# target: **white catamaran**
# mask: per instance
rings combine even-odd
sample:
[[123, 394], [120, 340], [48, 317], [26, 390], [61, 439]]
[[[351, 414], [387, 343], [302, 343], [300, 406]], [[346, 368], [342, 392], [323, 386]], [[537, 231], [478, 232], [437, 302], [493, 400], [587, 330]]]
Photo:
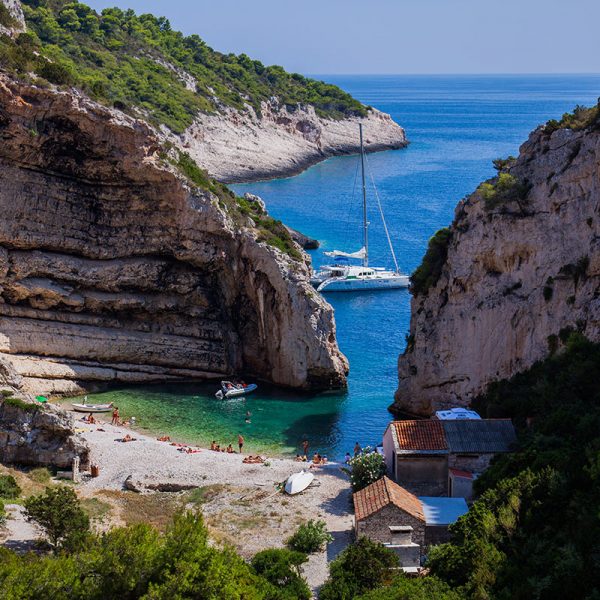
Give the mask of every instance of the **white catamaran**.
[[[322, 266], [319, 271], [314, 274], [311, 281], [319, 292], [330, 292], [395, 289], [408, 287], [410, 282], [408, 276], [400, 272], [379, 198], [376, 193], [377, 201], [387, 239], [395, 267], [395, 271], [391, 271], [381, 267], [369, 267], [369, 255], [366, 184], [365, 169], [365, 157], [362, 124], [359, 124], [360, 137], [363, 207], [363, 247], [359, 250], [352, 253], [335, 250], [324, 254], [334, 258], [334, 264]], [[363, 263], [359, 265], [351, 264], [349, 260], [358, 260]]]

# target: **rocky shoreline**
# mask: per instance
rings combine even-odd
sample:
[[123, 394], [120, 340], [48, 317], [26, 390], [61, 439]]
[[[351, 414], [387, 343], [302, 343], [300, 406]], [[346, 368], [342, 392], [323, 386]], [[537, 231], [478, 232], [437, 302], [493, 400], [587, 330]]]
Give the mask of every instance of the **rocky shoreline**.
[[274, 99], [269, 103], [262, 103], [260, 118], [250, 106], [243, 112], [224, 107], [221, 113], [212, 115], [200, 114], [190, 128], [180, 136], [163, 131], [167, 139], [190, 154], [210, 175], [225, 183], [244, 183], [262, 180], [291, 177], [328, 158], [335, 156], [354, 154], [360, 151], [358, 125], [362, 122], [365, 133], [365, 151], [372, 152], [405, 148], [408, 143], [404, 129], [392, 120], [390, 116], [370, 107], [366, 117], [350, 117], [338, 120], [320, 117], [311, 106], [303, 106], [292, 109], [281, 105]]

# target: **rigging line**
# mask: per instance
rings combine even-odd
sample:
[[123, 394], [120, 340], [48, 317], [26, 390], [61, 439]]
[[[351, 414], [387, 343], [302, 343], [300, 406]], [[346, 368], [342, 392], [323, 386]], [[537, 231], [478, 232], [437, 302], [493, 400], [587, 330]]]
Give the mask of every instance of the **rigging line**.
[[365, 157], [367, 164], [369, 176], [371, 180], [377, 202], [378, 207], [382, 220], [385, 232], [392, 256], [397, 274], [400, 272], [398, 264], [386, 222], [377, 188], [374, 181], [373, 175], [368, 162], [366, 155]]
[[351, 199], [349, 204], [348, 211], [346, 218], [344, 237], [344, 239], [347, 243], [348, 237], [351, 213], [352, 213], [353, 204], [356, 194], [356, 186], [358, 178], [359, 166], [359, 160], [356, 164], [355, 175], [352, 192]]

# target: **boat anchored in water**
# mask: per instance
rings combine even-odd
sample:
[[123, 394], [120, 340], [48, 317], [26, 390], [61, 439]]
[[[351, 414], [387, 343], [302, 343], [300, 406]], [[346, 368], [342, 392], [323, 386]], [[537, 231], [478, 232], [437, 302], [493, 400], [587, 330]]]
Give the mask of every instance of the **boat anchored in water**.
[[253, 383], [249, 384], [226, 381], [221, 381], [221, 389], [216, 392], [215, 396], [219, 399], [240, 397], [250, 393], [256, 390], [258, 386]]
[[[381, 267], [369, 267], [369, 245], [367, 211], [367, 201], [365, 167], [365, 157], [362, 124], [359, 124], [360, 139], [363, 206], [363, 247], [359, 250], [352, 253], [335, 250], [324, 254], [334, 258], [334, 264], [322, 266], [311, 278], [311, 283], [320, 292], [354, 291], [396, 289], [409, 287], [410, 282], [408, 276], [400, 272], [395, 254], [379, 198], [375, 187], [375, 194], [384, 229], [395, 267], [394, 271]], [[351, 264], [350, 260], [359, 260], [363, 264], [359, 265]]]

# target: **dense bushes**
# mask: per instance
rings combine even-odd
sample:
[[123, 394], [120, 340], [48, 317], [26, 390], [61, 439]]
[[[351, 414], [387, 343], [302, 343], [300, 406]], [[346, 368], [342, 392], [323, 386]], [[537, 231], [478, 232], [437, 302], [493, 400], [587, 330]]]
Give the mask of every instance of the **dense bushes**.
[[20, 556], [0, 548], [0, 596], [5, 600], [38, 600], [42, 598], [90, 600], [121, 599], [139, 599], [209, 598], [213, 600], [278, 600], [286, 597], [280, 594], [285, 588], [280, 589], [261, 576], [231, 549], [219, 549], [209, 544], [207, 531], [199, 514], [179, 514], [163, 536], [146, 524], [114, 529], [100, 536], [90, 535], [84, 548], [74, 553], [62, 552], [58, 555], [38, 556], [34, 555]]
[[292, 550], [308, 554], [320, 551], [328, 543], [333, 540], [332, 536], [327, 532], [326, 523], [320, 520], [310, 520], [306, 523], [301, 524], [297, 530], [287, 541], [288, 547]]
[[487, 417], [512, 417], [518, 426], [521, 447], [519, 451], [499, 459], [475, 482], [482, 495], [469, 512], [452, 527], [454, 542], [436, 548], [429, 554], [432, 572], [454, 586], [460, 586], [465, 598], [509, 600], [569, 598], [573, 600], [596, 598], [600, 583], [600, 519], [600, 372], [600, 344], [591, 343], [577, 333], [571, 333], [562, 351], [509, 380], [492, 384], [487, 392], [473, 406]]
[[572, 113], [564, 113], [560, 120], [552, 119], [547, 122], [544, 128], [545, 134], [550, 134], [561, 128], [566, 128], [574, 130], [580, 130], [592, 126], [598, 126], [600, 123], [600, 97], [599, 102], [596, 106], [588, 108], [580, 105], [576, 106]]
[[0, 499], [9, 500], [13, 500], [17, 498], [21, 495], [21, 489], [14, 477], [10, 475], [0, 475]]
[[279, 66], [266, 67], [244, 55], [222, 54], [214, 51], [196, 35], [186, 37], [172, 30], [167, 19], [146, 14], [136, 15], [132, 10], [106, 9], [99, 14], [84, 4], [62, 0], [24, 0], [24, 11], [30, 34], [26, 34], [26, 45], [4, 38], [0, 44], [0, 64], [25, 77], [32, 72], [57, 85], [75, 84], [95, 99], [126, 110], [141, 109], [143, 116], [156, 123], [163, 123], [176, 132], [184, 131], [199, 111], [213, 112], [223, 105], [243, 109], [247, 102], [259, 112], [261, 103], [276, 95], [284, 105], [313, 104], [320, 115], [335, 118], [366, 113], [366, 108], [336, 86], [287, 73]]
[[438, 281], [447, 258], [448, 249], [452, 236], [452, 231], [448, 228], [443, 228], [437, 232], [429, 241], [427, 250], [423, 258], [421, 265], [414, 271], [410, 277], [411, 287], [411, 292], [415, 295], [425, 294]]
[[481, 184], [478, 189], [479, 194], [484, 201], [485, 210], [489, 211], [511, 202], [516, 202], [521, 212], [524, 212], [527, 196], [531, 187], [527, 182], [524, 182], [510, 173], [500, 172], [496, 179]]
[[50, 544], [55, 552], [63, 548], [71, 550], [79, 548], [86, 538], [89, 532], [90, 525], [88, 516], [81, 507], [75, 493], [71, 488], [63, 487], [48, 487], [43, 495], [29, 497], [25, 502], [25, 513], [28, 519], [41, 527], [47, 537]]
[[321, 589], [318, 600], [352, 600], [358, 596], [382, 586], [390, 584], [397, 572], [399, 561], [397, 554], [384, 546], [365, 537], [361, 537], [357, 541], [346, 548], [330, 565], [330, 576]]
[[386, 467], [384, 457], [380, 454], [367, 447], [359, 454], [350, 459], [348, 463], [350, 468], [343, 468], [349, 474], [353, 492], [359, 491], [383, 477], [386, 472]]
[[267, 597], [273, 600], [308, 600], [312, 597], [310, 590], [305, 580], [300, 573], [300, 566], [307, 561], [307, 555], [301, 552], [284, 549], [269, 549], [257, 553], [253, 558], [251, 564], [256, 573], [264, 578], [276, 588]]

